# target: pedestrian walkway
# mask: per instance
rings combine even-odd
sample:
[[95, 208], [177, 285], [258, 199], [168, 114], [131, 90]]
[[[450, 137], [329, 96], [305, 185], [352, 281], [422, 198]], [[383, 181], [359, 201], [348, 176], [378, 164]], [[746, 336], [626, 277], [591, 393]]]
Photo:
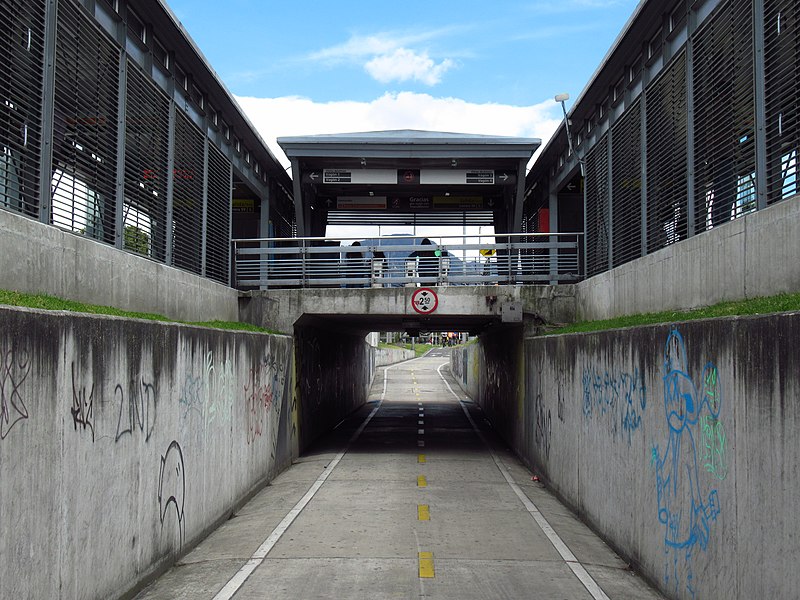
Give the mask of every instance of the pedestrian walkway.
[[442, 357], [428, 357], [378, 370], [369, 403], [303, 456], [173, 568], [136, 598], [145, 599], [376, 599], [388, 598], [485, 599], [636, 599], [661, 598], [577, 518], [532, 477], [531, 473], [494, 437], [482, 415], [455, 386]]

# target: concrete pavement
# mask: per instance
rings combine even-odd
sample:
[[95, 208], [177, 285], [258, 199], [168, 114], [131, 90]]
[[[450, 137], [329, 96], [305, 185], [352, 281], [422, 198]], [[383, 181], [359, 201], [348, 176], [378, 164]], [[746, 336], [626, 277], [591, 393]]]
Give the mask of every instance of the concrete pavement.
[[491, 433], [480, 412], [468, 402], [463, 409], [442, 356], [430, 356], [379, 370], [367, 405], [346, 420], [167, 573], [136, 597], [142, 600], [169, 598], [203, 599], [299, 598], [400, 598], [479, 599], [492, 598], [634, 599], [662, 597], [628, 569], [626, 564], [545, 489]]

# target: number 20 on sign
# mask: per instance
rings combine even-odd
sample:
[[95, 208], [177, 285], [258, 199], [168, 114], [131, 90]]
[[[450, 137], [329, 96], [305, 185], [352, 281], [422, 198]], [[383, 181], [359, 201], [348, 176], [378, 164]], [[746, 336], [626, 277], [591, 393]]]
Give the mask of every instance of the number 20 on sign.
[[419, 288], [413, 292], [411, 300], [412, 305], [415, 311], [421, 314], [429, 314], [436, 310], [438, 306], [438, 298], [435, 292], [429, 288]]

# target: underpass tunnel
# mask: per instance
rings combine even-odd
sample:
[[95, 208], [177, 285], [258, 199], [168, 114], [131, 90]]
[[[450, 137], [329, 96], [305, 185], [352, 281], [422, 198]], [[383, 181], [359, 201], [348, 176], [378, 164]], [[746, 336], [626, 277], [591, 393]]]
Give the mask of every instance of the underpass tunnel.
[[[311, 444], [368, 401], [369, 389], [377, 372], [375, 361], [376, 348], [368, 343], [366, 337], [371, 332], [400, 332], [424, 340], [434, 333], [449, 332], [474, 336], [480, 334], [479, 342], [497, 350], [491, 358], [493, 362], [512, 361], [513, 367], [494, 368], [492, 373], [503, 373], [503, 382], [492, 381], [488, 384], [499, 391], [513, 390], [514, 394], [520, 393], [519, 377], [523, 332], [525, 328], [524, 323], [506, 323], [483, 316], [385, 315], [306, 315], [298, 319], [294, 327], [295, 349], [295, 395], [297, 402], [298, 445], [301, 453]], [[491, 405], [502, 415], [513, 415], [513, 406], [505, 407], [499, 400]], [[511, 396], [491, 395], [495, 399]]]

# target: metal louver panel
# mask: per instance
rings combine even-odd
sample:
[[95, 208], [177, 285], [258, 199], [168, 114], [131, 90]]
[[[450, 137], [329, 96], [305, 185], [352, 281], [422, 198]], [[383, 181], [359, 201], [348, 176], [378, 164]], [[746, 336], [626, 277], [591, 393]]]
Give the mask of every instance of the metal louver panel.
[[270, 216], [273, 227], [275, 237], [284, 238], [292, 237], [296, 236], [296, 228], [294, 207], [290, 198], [279, 189], [274, 196], [278, 197], [276, 202], [271, 202], [271, 209]]
[[56, 43], [52, 195], [52, 224], [110, 244], [115, 242], [116, 209], [117, 125], [119, 70], [119, 50], [74, 0], [59, 1]]
[[800, 193], [798, 162], [800, 149], [800, 82], [800, 8], [796, 0], [765, 0], [765, 60], [767, 175], [767, 203], [771, 204]]
[[641, 169], [641, 104], [638, 99], [628, 109], [612, 129], [612, 154], [613, 252], [613, 266], [617, 266], [640, 257], [642, 253], [642, 233], [641, 228], [642, 218]]
[[206, 276], [224, 284], [229, 284], [230, 260], [230, 229], [231, 207], [232, 169], [230, 162], [215, 148], [209, 142], [208, 170], [206, 257]]
[[158, 88], [148, 81], [135, 64], [128, 60], [127, 71], [127, 108], [125, 134], [125, 201], [123, 213], [124, 239], [124, 249], [144, 255], [163, 262], [166, 255], [166, 216], [168, 169], [169, 118], [169, 100]]
[[45, 3], [25, 0], [0, 0], [0, 57], [0, 163], [0, 206], [34, 217], [38, 217], [42, 111], [41, 107], [44, 66], [43, 62]]
[[649, 253], [686, 238], [688, 229], [687, 208], [687, 103], [686, 80], [686, 49], [679, 52], [672, 62], [646, 90], [646, 117], [647, 163], [647, 249]]
[[753, 33], [752, 7], [748, 4], [729, 0], [722, 4], [698, 31], [694, 37], [695, 159], [695, 226], [697, 233], [706, 230], [756, 209], [754, 116]]
[[609, 193], [608, 170], [608, 135], [606, 134], [593, 146], [586, 156], [586, 219], [585, 223], [587, 244], [586, 255], [586, 271], [588, 277], [608, 270], [609, 266]]
[[177, 112], [175, 122], [175, 140], [173, 178], [173, 265], [197, 274], [201, 274], [202, 225], [203, 213], [204, 148], [205, 137], [195, 125], [181, 112]]

